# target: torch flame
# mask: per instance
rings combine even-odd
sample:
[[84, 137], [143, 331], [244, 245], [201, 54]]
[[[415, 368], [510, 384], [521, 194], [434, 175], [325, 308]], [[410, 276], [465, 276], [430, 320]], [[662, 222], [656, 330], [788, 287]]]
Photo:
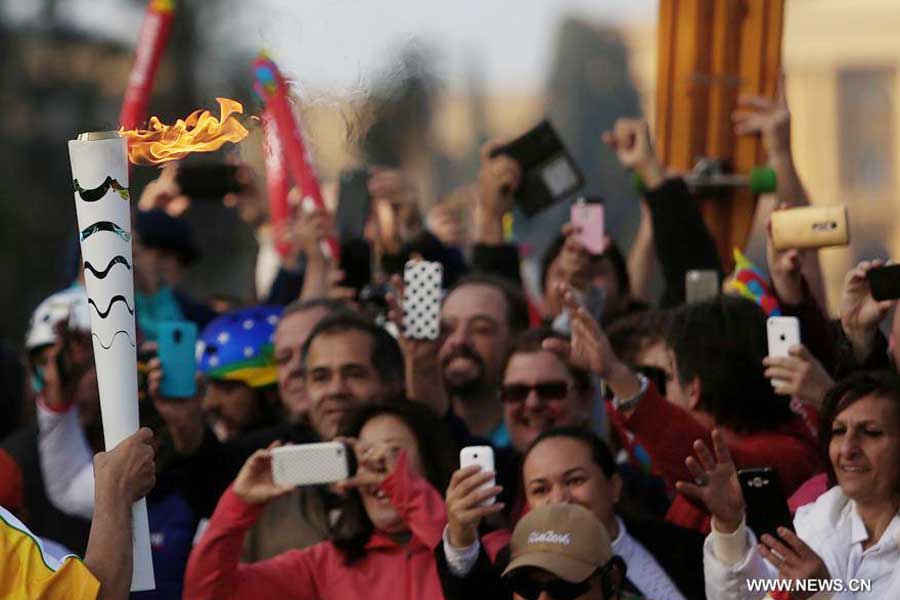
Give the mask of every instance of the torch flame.
[[226, 142], [238, 143], [248, 136], [248, 130], [232, 115], [243, 114], [243, 106], [237, 101], [225, 98], [217, 98], [220, 108], [220, 116], [217, 120], [208, 110], [199, 109], [193, 112], [184, 120], [179, 119], [174, 125], [165, 125], [155, 116], [151, 117], [148, 130], [120, 130], [120, 135], [128, 139], [128, 159], [134, 164], [153, 165], [180, 159], [193, 152], [208, 152], [217, 150]]

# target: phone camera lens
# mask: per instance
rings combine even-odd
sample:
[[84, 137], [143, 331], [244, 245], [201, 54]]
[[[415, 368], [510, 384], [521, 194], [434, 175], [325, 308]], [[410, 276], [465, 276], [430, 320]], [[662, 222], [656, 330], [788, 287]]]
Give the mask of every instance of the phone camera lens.
[[786, 341], [786, 336], [783, 334], [781, 334], [780, 339], [782, 341]]
[[478, 458], [478, 454], [475, 454], [474, 453], [473, 458], [477, 459]]
[[182, 338], [182, 334], [181, 330], [177, 329], [176, 328], [173, 332], [173, 341], [176, 343], [180, 343]]

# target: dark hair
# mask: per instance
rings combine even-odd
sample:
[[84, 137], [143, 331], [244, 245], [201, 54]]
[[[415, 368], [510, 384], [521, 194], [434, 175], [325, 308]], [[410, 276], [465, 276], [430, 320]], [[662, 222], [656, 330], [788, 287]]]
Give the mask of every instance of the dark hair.
[[292, 302], [285, 306], [280, 317], [282, 319], [293, 314], [319, 308], [323, 309], [328, 313], [335, 313], [344, 311], [348, 312], [352, 312], [348, 305], [342, 300], [330, 298], [312, 298], [310, 299], [299, 299]]
[[310, 349], [316, 338], [321, 336], [351, 331], [359, 331], [369, 336], [372, 340], [371, 357], [371, 363], [380, 376], [383, 382], [390, 383], [403, 383], [405, 379], [404, 357], [396, 340], [384, 329], [354, 313], [340, 311], [323, 317], [313, 328], [301, 349], [301, 366], [305, 370]]
[[567, 438], [583, 442], [591, 451], [593, 460], [601, 469], [605, 476], [609, 478], [618, 473], [618, 468], [611, 451], [604, 441], [592, 431], [584, 427], [576, 426], [565, 426], [550, 429], [539, 434], [528, 447], [523, 456], [522, 465], [534, 448], [546, 439]]
[[607, 336], [616, 355], [624, 362], [632, 366], [637, 366], [637, 358], [640, 353], [656, 343], [665, 340], [665, 333], [670, 318], [667, 312], [648, 309], [621, 318], [614, 321], [607, 330]]
[[682, 386], [699, 377], [701, 387], [699, 407], [712, 415], [716, 423], [741, 434], [776, 428], [795, 417], [786, 399], [775, 395], [770, 382], [765, 378], [762, 361], [767, 356], [766, 315], [754, 302], [740, 297], [720, 296], [708, 301], [682, 306], [672, 313], [666, 337], [668, 345], [673, 351], [677, 362], [677, 373]]
[[[594, 256], [593, 260], [599, 260], [605, 258], [609, 260], [621, 290], [623, 297], [631, 292], [631, 283], [626, 261], [617, 244], [612, 239], [604, 254]], [[553, 263], [561, 253], [565, 243], [565, 236], [558, 235], [544, 253], [541, 263], [541, 288], [546, 292], [547, 277]]]
[[[340, 435], [357, 438], [367, 422], [377, 417], [387, 415], [395, 417], [404, 422], [414, 434], [427, 481], [442, 493], [448, 487], [451, 476], [457, 465], [458, 449], [450, 436], [445, 424], [433, 411], [424, 405], [404, 398], [389, 402], [365, 405], [350, 413], [342, 424]], [[365, 557], [365, 546], [374, 531], [374, 527], [366, 512], [358, 490], [351, 490], [343, 499], [341, 515], [331, 530], [331, 540], [335, 547], [343, 553], [345, 564], [350, 565]]]
[[529, 311], [527, 301], [521, 287], [515, 284], [508, 279], [494, 275], [483, 273], [472, 273], [461, 278], [448, 291], [446, 297], [462, 287], [473, 285], [482, 285], [494, 288], [502, 294], [506, 302], [507, 320], [510, 332], [514, 335], [529, 328]]
[[[819, 441], [825, 464], [829, 488], [837, 484], [836, 476], [829, 455], [829, 448], [833, 433], [833, 420], [844, 410], [865, 397], [872, 396], [890, 399], [894, 404], [895, 416], [898, 420], [897, 425], [900, 429], [900, 375], [889, 371], [856, 372], [832, 386], [824, 398], [820, 421]], [[900, 492], [900, 480], [895, 485]]]
[[[568, 337], [548, 327], [534, 328], [522, 333], [514, 340], [506, 357], [502, 371], [505, 374], [507, 368], [514, 355], [535, 353], [543, 350], [543, 341], [547, 339], [556, 339], [569, 341]], [[592, 383], [590, 373], [573, 366], [565, 359], [557, 357], [570, 373], [573, 379], [575, 388], [581, 393], [591, 389]]]

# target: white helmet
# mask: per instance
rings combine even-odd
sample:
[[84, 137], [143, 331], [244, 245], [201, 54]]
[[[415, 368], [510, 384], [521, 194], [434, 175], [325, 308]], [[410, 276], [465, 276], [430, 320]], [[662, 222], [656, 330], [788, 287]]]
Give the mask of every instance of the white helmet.
[[57, 336], [54, 328], [60, 321], [67, 321], [67, 325], [70, 330], [91, 331], [88, 297], [85, 289], [78, 284], [56, 293], [45, 299], [35, 310], [32, 316], [26, 336], [25, 344], [26, 350], [30, 351], [38, 347], [56, 342]]

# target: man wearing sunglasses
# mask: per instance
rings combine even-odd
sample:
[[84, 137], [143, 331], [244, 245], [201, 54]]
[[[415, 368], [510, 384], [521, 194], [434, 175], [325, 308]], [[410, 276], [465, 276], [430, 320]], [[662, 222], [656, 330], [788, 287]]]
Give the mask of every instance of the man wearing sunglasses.
[[626, 569], [624, 561], [613, 553], [609, 538], [603, 525], [585, 507], [569, 504], [555, 504], [536, 509], [523, 518], [514, 530], [510, 546], [510, 562], [503, 574], [503, 582], [516, 600], [623, 600], [627, 598], [639, 598], [626, 579]]

